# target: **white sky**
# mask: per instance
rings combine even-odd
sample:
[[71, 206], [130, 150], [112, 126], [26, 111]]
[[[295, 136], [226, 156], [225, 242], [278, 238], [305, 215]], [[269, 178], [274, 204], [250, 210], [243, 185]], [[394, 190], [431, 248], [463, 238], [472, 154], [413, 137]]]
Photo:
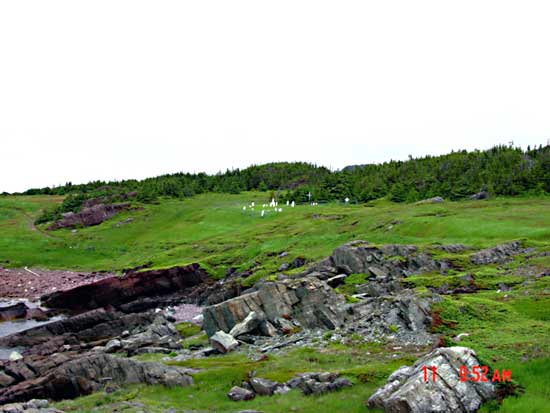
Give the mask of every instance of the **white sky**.
[[452, 149], [485, 149], [499, 143], [545, 144], [550, 136], [550, 2], [518, 1], [282, 1], [51, 1], [0, 1], [0, 192], [102, 179], [140, 178], [178, 171], [216, 171], [272, 161], [310, 161], [337, 169], [349, 164], [366, 163], [448, 152]]

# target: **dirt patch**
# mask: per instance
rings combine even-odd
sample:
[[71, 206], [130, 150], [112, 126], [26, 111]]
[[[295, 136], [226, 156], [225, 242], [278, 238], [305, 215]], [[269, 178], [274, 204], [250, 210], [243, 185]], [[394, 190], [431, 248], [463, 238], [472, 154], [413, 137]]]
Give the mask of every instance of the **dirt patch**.
[[189, 322], [198, 323], [198, 321], [194, 318], [202, 314], [202, 307], [197, 306], [192, 304], [180, 304], [182, 305], [175, 306], [173, 315], [177, 322]]
[[5, 298], [25, 298], [32, 301], [37, 300], [44, 294], [56, 291], [66, 290], [106, 278], [113, 277], [113, 273], [81, 272], [77, 272], [57, 270], [27, 269], [8, 269], [0, 267], [0, 297]]

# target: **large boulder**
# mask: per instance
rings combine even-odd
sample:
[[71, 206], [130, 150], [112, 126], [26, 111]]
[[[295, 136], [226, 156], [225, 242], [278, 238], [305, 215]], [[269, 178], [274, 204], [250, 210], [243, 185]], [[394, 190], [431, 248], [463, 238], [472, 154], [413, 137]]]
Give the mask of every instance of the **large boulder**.
[[259, 325], [261, 321], [258, 316], [255, 312], [250, 312], [244, 320], [236, 325], [230, 330], [229, 334], [234, 337], [237, 337], [244, 334], [249, 333], [255, 330]]
[[237, 340], [235, 340], [233, 336], [222, 331], [219, 331], [210, 337], [210, 343], [215, 349], [221, 353], [227, 353], [235, 349], [239, 344]]
[[10, 387], [0, 390], [0, 404], [25, 401], [34, 398], [44, 398], [56, 400], [67, 399], [89, 394], [102, 388], [107, 384], [111, 385], [134, 384], [141, 383], [154, 385], [159, 384], [170, 386], [188, 386], [192, 384], [192, 379], [184, 370], [158, 363], [146, 362], [140, 362], [130, 359], [112, 356], [105, 354], [91, 354], [67, 362], [54, 369], [46, 375], [38, 378], [24, 381]]
[[210, 337], [218, 331], [228, 332], [245, 319], [253, 311], [259, 319], [277, 325], [280, 319], [293, 319], [302, 327], [307, 329], [320, 328], [334, 329], [343, 325], [346, 317], [347, 307], [343, 296], [337, 294], [325, 283], [315, 278], [302, 278], [275, 282], [259, 282], [252, 291], [248, 291], [241, 296], [207, 307], [203, 311], [203, 328]]
[[[460, 381], [459, 368], [465, 365], [470, 371], [473, 366], [481, 364], [473, 350], [463, 347], [438, 348], [420, 359], [411, 367], [402, 367], [390, 376], [386, 385], [376, 391], [368, 400], [368, 406], [372, 408], [382, 408], [387, 412], [405, 412], [416, 413], [439, 412], [450, 412], [465, 413], [477, 411], [482, 403], [495, 397], [495, 387], [490, 381], [486, 382]], [[436, 367], [436, 377], [434, 381], [431, 375], [431, 367]], [[424, 380], [424, 373], [423, 366], [428, 368], [427, 380]]]
[[279, 385], [279, 383], [266, 379], [258, 377], [252, 377], [249, 382], [251, 386], [255, 393], [259, 395], [268, 396], [273, 395], [275, 391]]
[[[207, 281], [209, 276], [197, 263], [189, 265], [127, 274], [121, 277], [113, 277], [104, 279], [68, 290], [56, 292], [41, 297], [41, 301], [46, 307], [83, 311], [108, 306], [118, 306], [145, 298], [172, 294], [185, 291]], [[154, 301], [147, 304], [154, 305]], [[145, 308], [140, 308], [141, 312]]]
[[241, 401], [250, 400], [254, 398], [256, 394], [252, 391], [238, 386], [233, 386], [230, 390], [227, 395], [231, 400], [236, 401]]

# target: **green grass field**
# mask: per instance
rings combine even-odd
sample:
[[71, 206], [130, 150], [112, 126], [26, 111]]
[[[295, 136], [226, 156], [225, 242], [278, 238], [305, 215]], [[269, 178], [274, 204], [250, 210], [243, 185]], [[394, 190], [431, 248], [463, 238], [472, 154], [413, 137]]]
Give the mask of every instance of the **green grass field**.
[[[512, 369], [512, 378], [525, 390], [516, 397], [506, 398], [501, 406], [486, 405], [483, 411], [524, 412], [542, 412], [547, 408], [550, 398], [550, 280], [527, 275], [539, 273], [550, 268], [550, 247], [550, 198], [501, 198], [484, 201], [447, 202], [433, 205], [395, 204], [380, 200], [366, 205], [329, 204], [316, 206], [301, 206], [260, 217], [260, 209], [243, 211], [242, 206], [252, 201], [257, 205], [268, 202], [264, 193], [246, 193], [239, 195], [209, 194], [180, 201], [166, 200], [121, 214], [96, 227], [48, 232], [42, 227], [36, 228], [31, 224], [41, 210], [61, 201], [53, 197], [0, 197], [0, 266], [116, 271], [150, 262], [153, 268], [198, 262], [214, 275], [221, 278], [229, 266], [242, 270], [254, 268], [254, 275], [246, 279], [247, 284], [276, 273], [280, 263], [302, 256], [311, 262], [329, 255], [334, 248], [348, 241], [361, 239], [377, 244], [389, 243], [412, 244], [429, 249], [433, 244], [462, 243], [471, 248], [490, 247], [502, 242], [520, 240], [535, 250], [531, 257], [519, 256], [506, 265], [472, 266], [464, 253], [451, 257], [460, 265], [447, 276], [428, 273], [407, 279], [421, 293], [428, 287], [442, 285], [470, 272], [482, 288], [478, 293], [444, 297], [437, 310], [443, 322], [434, 331], [450, 344], [458, 333], [470, 333], [459, 343], [475, 350], [484, 362], [495, 368]], [[415, 357], [394, 351], [388, 346], [349, 340], [344, 343], [332, 343], [321, 352], [301, 348], [258, 362], [251, 362], [242, 353], [182, 363], [186, 366], [202, 369], [191, 388], [128, 387], [111, 394], [100, 393], [59, 404], [64, 410], [81, 412], [140, 411], [162, 412], [170, 408], [195, 411], [221, 412], [254, 409], [270, 412], [366, 411], [365, 401], [375, 388], [384, 382], [388, 374], [401, 364], [411, 364]], [[295, 391], [283, 396], [257, 398], [253, 401], [239, 404], [230, 401], [224, 396], [232, 385], [237, 384], [253, 369], [262, 377], [284, 379], [299, 371], [332, 370], [347, 374], [356, 384], [353, 388], [320, 397], [303, 396]], [[505, 294], [496, 292], [502, 282], [513, 288]], [[205, 341], [199, 334], [185, 339], [195, 342]], [[181, 327], [182, 334], [188, 336], [197, 332]], [[129, 217], [133, 219], [128, 225], [115, 225]], [[290, 253], [284, 260], [276, 256], [283, 251]]]
[[[350, 240], [363, 239], [373, 243], [394, 243], [424, 245], [435, 243], [462, 243], [472, 247], [488, 247], [508, 240], [525, 239], [530, 245], [541, 246], [550, 245], [550, 198], [508, 198], [485, 201], [449, 202], [432, 205], [397, 204], [381, 201], [365, 205], [330, 204], [315, 206], [298, 206], [294, 209], [285, 207], [283, 213], [270, 213], [262, 218], [258, 206], [254, 212], [242, 210], [242, 206], [251, 201], [261, 204], [267, 202], [265, 193], [246, 193], [239, 195], [208, 194], [180, 201], [166, 200], [157, 205], [147, 205], [139, 209], [123, 213], [98, 226], [79, 229], [75, 234], [69, 230], [45, 231], [43, 227], [33, 229], [32, 223], [41, 210], [61, 201], [59, 197], [0, 197], [0, 264], [9, 267], [33, 266], [51, 268], [93, 270], [118, 270], [151, 262], [154, 267], [164, 267], [195, 262], [203, 264], [213, 275], [222, 276], [230, 265], [244, 270], [258, 263], [256, 273], [263, 275], [273, 272], [279, 260], [270, 254], [287, 250], [291, 258], [301, 256], [313, 261], [326, 256], [336, 247]], [[114, 225], [130, 216], [134, 221], [124, 225]]]

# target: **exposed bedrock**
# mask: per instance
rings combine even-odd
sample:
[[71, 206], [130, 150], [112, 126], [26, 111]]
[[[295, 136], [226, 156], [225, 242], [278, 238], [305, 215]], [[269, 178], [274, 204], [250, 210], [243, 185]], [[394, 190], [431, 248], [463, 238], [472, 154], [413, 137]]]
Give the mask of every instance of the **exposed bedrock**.
[[[435, 260], [427, 253], [419, 252], [417, 247], [408, 245], [394, 245], [372, 246], [367, 242], [358, 240], [347, 243], [335, 249], [331, 256], [313, 265], [306, 270], [302, 275], [314, 276], [325, 280], [340, 274], [354, 274], [363, 273], [376, 277], [380, 281], [388, 282], [415, 274], [434, 271], [445, 273], [450, 267], [449, 263], [444, 260]], [[400, 285], [396, 284], [392, 286], [398, 289]], [[392, 287], [388, 283], [388, 288]]]
[[[44, 305], [51, 308], [64, 309], [79, 311], [89, 310], [107, 306], [117, 307], [138, 300], [144, 300], [142, 307], [154, 306], [155, 300], [146, 301], [147, 298], [167, 295], [177, 293], [189, 292], [192, 288], [204, 283], [213, 282], [199, 265], [195, 263], [190, 265], [135, 273], [130, 273], [120, 277], [113, 277], [101, 280], [69, 290], [56, 292], [44, 296], [40, 299]], [[142, 310], [147, 308], [139, 308]]]
[[152, 312], [125, 314], [114, 310], [102, 309], [96, 309], [72, 317], [47, 324], [4, 337], [0, 338], [0, 346], [9, 347], [31, 347], [30, 351], [37, 354], [48, 354], [59, 350], [59, 347], [66, 344], [71, 345], [78, 345], [83, 342], [85, 343], [108, 339], [119, 335], [126, 330], [130, 330], [151, 325], [156, 315]]
[[[181, 348], [181, 337], [173, 325], [161, 314], [156, 314], [152, 323], [144, 325], [138, 325], [126, 322], [124, 326], [128, 328], [117, 336], [91, 342], [80, 341], [90, 338], [87, 334], [83, 336], [78, 332], [52, 337], [47, 341], [36, 344], [23, 352], [24, 357], [13, 361], [0, 361], [0, 389], [45, 376], [53, 370], [77, 358], [81, 358], [85, 355], [108, 353], [124, 353], [120, 355], [132, 355], [153, 352], [158, 352], [168, 353]], [[11, 344], [22, 344], [15, 334], [8, 339]]]
[[484, 249], [471, 255], [470, 259], [473, 264], [479, 265], [483, 265], [495, 263], [503, 263], [510, 260], [515, 255], [529, 251], [526, 249], [522, 248], [521, 244], [518, 240], [513, 242], [501, 244], [491, 248]]
[[82, 208], [78, 213], [70, 212], [63, 214], [63, 218], [51, 224], [47, 229], [52, 230], [63, 228], [88, 227], [89, 226], [97, 225], [108, 219], [109, 219], [119, 212], [130, 208], [130, 203], [106, 204], [102, 203]]
[[421, 298], [408, 291], [396, 295], [368, 298], [361, 301], [351, 307], [351, 315], [345, 329], [359, 334], [365, 338], [371, 340], [381, 339], [383, 337], [392, 336], [398, 341], [409, 344], [426, 345], [433, 342], [433, 336], [428, 332], [433, 321], [430, 308], [433, 302], [440, 300], [437, 295]]
[[185, 370], [163, 365], [159, 363], [141, 362], [129, 359], [102, 354], [89, 354], [82, 357], [63, 363], [44, 376], [24, 381], [4, 389], [0, 389], [0, 404], [24, 401], [35, 398], [44, 398], [58, 400], [72, 398], [88, 394], [101, 389], [108, 385], [133, 384], [137, 383], [154, 384], [160, 384], [168, 386], [187, 386], [192, 384], [192, 379]]
[[[495, 387], [491, 382], [473, 381], [461, 381], [459, 370], [461, 366], [466, 366], [470, 372], [475, 365], [481, 365], [473, 350], [463, 347], [438, 348], [418, 360], [410, 367], [401, 367], [389, 376], [387, 384], [376, 391], [368, 400], [368, 406], [372, 408], [382, 408], [387, 412], [397, 413], [406, 412], [414, 413], [443, 412], [468, 413], [477, 411], [483, 402], [495, 398]], [[425, 381], [423, 367], [427, 367], [429, 374]], [[435, 367], [436, 376], [434, 381], [432, 376], [431, 367]]]
[[0, 322], [12, 320], [25, 318], [29, 309], [26, 304], [22, 302], [18, 302], [18, 303], [10, 305], [0, 307]]
[[251, 312], [255, 312], [255, 316], [260, 320], [259, 326], [261, 330], [262, 324], [269, 323], [268, 328], [273, 325], [280, 326], [290, 319], [297, 321], [302, 328], [324, 328], [333, 329], [344, 325], [348, 308], [343, 296], [339, 295], [325, 283], [314, 278], [304, 278], [277, 282], [260, 282], [251, 290], [238, 297], [207, 307], [203, 311], [203, 328], [210, 337], [218, 331], [230, 332], [232, 328], [244, 320]]

